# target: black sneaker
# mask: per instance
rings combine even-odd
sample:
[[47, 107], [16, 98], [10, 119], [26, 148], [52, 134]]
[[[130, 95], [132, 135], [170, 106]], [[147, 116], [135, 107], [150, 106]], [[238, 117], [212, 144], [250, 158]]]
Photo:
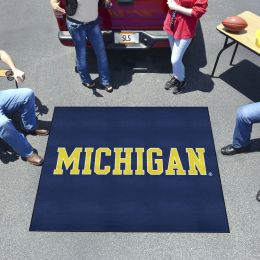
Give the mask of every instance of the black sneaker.
[[183, 92], [186, 82], [186, 80], [182, 81], [180, 81], [177, 79], [175, 79], [175, 83], [173, 89], [173, 94], [178, 94], [182, 92]]
[[169, 90], [173, 88], [176, 80], [177, 79], [173, 76], [169, 81], [167, 81], [164, 88], [167, 90]]
[[226, 146], [222, 148], [221, 149], [221, 153], [224, 155], [234, 155], [240, 153], [249, 152], [251, 147], [251, 145], [250, 144], [244, 147], [238, 148], [233, 147], [233, 145], [231, 144]]

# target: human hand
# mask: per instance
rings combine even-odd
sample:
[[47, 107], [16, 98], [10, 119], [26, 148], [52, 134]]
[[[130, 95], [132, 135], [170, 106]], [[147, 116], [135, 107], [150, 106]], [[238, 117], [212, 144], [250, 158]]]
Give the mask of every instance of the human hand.
[[60, 6], [60, 2], [58, 2], [51, 0], [51, 6], [54, 12], [55, 16], [60, 16], [66, 14], [65, 9], [61, 8]]
[[16, 81], [18, 83], [22, 83], [25, 79], [25, 73], [22, 71], [16, 68], [15, 68], [11, 70], [13, 71], [13, 77]]
[[111, 8], [112, 6], [112, 1], [110, 0], [103, 0], [105, 8], [106, 7], [107, 8]]
[[169, 8], [169, 9], [173, 10], [178, 11], [179, 5], [173, 0], [167, 0], [167, 4]]

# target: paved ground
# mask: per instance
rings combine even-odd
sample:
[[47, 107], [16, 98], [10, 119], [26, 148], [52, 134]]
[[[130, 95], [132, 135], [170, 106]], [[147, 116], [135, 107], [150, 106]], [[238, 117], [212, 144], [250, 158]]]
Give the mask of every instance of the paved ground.
[[[213, 80], [207, 75], [211, 72], [217, 51], [223, 44], [223, 37], [215, 31], [215, 26], [226, 16], [248, 10], [260, 13], [258, 0], [245, 1], [239, 0], [235, 1], [227, 0], [210, 1], [208, 14], [202, 19], [201, 33], [185, 58], [191, 80], [185, 94], [175, 96], [163, 90], [163, 84], [167, 80], [170, 69], [168, 51], [150, 51], [140, 56], [139, 52], [109, 54], [114, 83], [119, 88], [111, 95], [102, 91], [94, 94], [81, 86], [77, 75], [73, 73], [74, 49], [61, 46], [57, 39], [57, 26], [49, 6], [49, 1], [20, 1], [10, 0], [1, 2], [0, 39], [0, 47], [11, 53], [16, 62], [27, 74], [26, 86], [34, 89], [43, 106], [41, 120], [50, 121], [55, 106], [208, 106], [210, 113], [226, 205], [231, 232], [230, 234], [158, 234], [78, 233], [32, 233], [28, 231], [41, 169], [30, 166], [14, 156], [7, 156], [0, 152], [0, 235], [0, 259], [206, 259], [260, 259], [260, 205], [255, 198], [256, 193], [260, 188], [259, 159], [260, 143], [259, 126], [255, 126], [252, 134], [254, 153], [225, 157], [221, 156], [219, 152], [220, 148], [230, 142], [233, 130], [235, 112], [238, 106], [260, 100], [259, 57], [240, 47], [235, 60], [236, 66], [228, 67], [231, 50], [226, 51], [227, 55], [222, 57], [217, 72], [220, 77]], [[47, 138], [29, 137], [32, 144], [44, 155]], [[134, 73], [132, 67], [149, 67], [147, 72]], [[1, 80], [1, 88], [13, 87], [11, 83]]]

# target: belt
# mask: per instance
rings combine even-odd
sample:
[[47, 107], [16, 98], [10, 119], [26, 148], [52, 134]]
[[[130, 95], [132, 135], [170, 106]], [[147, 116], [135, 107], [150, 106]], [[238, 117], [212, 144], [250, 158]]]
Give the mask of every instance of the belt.
[[74, 19], [69, 16], [67, 16], [66, 19], [71, 22], [83, 25], [95, 24], [94, 23], [98, 22], [98, 17], [96, 20], [88, 22], [82, 22]]

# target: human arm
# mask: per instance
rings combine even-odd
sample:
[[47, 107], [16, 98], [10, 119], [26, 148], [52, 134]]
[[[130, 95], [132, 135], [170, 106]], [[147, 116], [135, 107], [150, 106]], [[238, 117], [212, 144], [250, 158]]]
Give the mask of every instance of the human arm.
[[17, 68], [9, 54], [3, 50], [0, 50], [0, 60], [10, 67], [13, 72], [13, 76], [15, 80], [19, 83], [24, 81], [25, 79], [25, 73]]
[[101, 3], [102, 4], [107, 8], [113, 7], [112, 6], [112, 1], [110, 0], [102, 0]]
[[50, 0], [50, 3], [55, 15], [57, 16], [62, 15], [63, 15], [67, 12], [64, 11], [66, 10], [62, 8], [60, 6], [60, 1], [58, 0]]
[[188, 16], [192, 16], [198, 18], [200, 18], [206, 12], [208, 4], [208, 0], [196, 0], [192, 7], [191, 8], [187, 8], [177, 4], [174, 0], [168, 0], [167, 3], [170, 9], [178, 12]]
[[188, 16], [192, 16], [192, 8], [189, 8], [183, 7], [175, 2], [174, 0], [167, 0], [167, 2], [169, 9], [170, 9], [183, 14]]

